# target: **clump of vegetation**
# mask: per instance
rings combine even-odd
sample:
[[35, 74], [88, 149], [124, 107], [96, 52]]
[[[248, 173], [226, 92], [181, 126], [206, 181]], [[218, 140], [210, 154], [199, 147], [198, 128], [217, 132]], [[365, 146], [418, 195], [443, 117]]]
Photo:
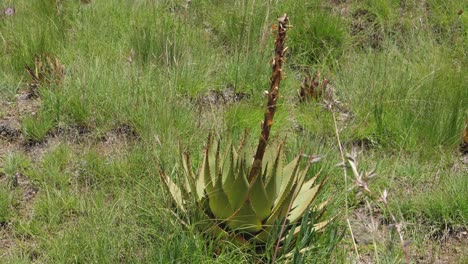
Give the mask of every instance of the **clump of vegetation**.
[[31, 67], [27, 65], [25, 67], [28, 73], [31, 78], [31, 82], [28, 83], [29, 89], [30, 94], [37, 96], [38, 94], [38, 88], [45, 85], [58, 85], [62, 83], [64, 79], [65, 75], [65, 71], [64, 67], [60, 62], [56, 55], [50, 56], [47, 52], [43, 55], [36, 55], [34, 59], [34, 66]]
[[326, 79], [321, 80], [321, 74], [319, 70], [317, 70], [317, 71], [313, 78], [308, 74], [308, 75], [304, 77], [300, 87], [299, 96], [301, 101], [316, 100], [320, 98], [326, 90], [328, 82], [328, 79], [324, 78]]
[[55, 123], [54, 119], [50, 115], [42, 113], [37, 114], [25, 116], [22, 120], [22, 133], [25, 138], [31, 143], [44, 141], [51, 130], [54, 127]]
[[290, 7], [295, 18], [294, 23], [295, 29], [291, 34], [291, 51], [293, 59], [293, 63], [300, 65], [308, 65], [323, 62], [332, 62], [343, 54], [347, 40], [346, 28], [341, 17], [333, 15], [327, 10], [322, 9], [320, 1], [311, 1], [306, 3], [296, 2]]

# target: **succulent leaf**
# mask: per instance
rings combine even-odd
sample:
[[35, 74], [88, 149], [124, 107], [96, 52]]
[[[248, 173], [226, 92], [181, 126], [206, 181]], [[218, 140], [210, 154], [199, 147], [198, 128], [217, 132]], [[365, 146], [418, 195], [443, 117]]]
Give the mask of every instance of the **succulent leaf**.
[[252, 205], [252, 207], [260, 221], [262, 221], [268, 217], [272, 209], [267, 196], [264, 184], [263, 183], [262, 177], [256, 177], [256, 179], [250, 192], [250, 198]]
[[208, 177], [209, 178], [214, 187], [217, 182], [218, 174], [219, 152], [219, 145], [215, 140], [214, 144], [211, 140], [211, 137], [209, 137], [207, 145], [205, 151], [206, 159], [207, 163], [204, 167], [208, 170], [205, 174], [205, 181]]
[[225, 219], [229, 217], [233, 214], [233, 210], [229, 203], [228, 199], [224, 192], [221, 188], [212, 187], [209, 182], [206, 189], [209, 203], [209, 206], [211, 211], [217, 219]]
[[206, 182], [206, 193], [208, 197], [210, 209], [214, 215], [218, 219], [225, 219], [229, 217], [233, 214], [233, 209], [230, 205], [228, 198], [224, 192], [222, 188], [222, 178], [218, 174], [219, 155], [219, 151], [218, 144], [212, 144], [212, 142], [209, 142], [206, 148], [205, 153], [205, 160], [207, 164], [204, 165], [205, 169], [205, 179], [209, 179], [209, 182]]
[[[294, 200], [294, 201], [291, 207], [291, 211], [287, 219], [292, 223], [293, 223], [300, 219], [303, 215], [305, 211], [315, 198], [320, 188], [322, 183], [312, 188], [312, 187], [318, 176], [318, 174], [313, 177], [313, 178], [306, 182], [302, 184], [298, 193]], [[309, 166], [302, 171], [303, 176], [305, 177], [309, 168]]]
[[281, 189], [281, 184], [283, 173], [282, 149], [282, 145], [280, 145], [277, 150], [276, 157], [269, 162], [265, 169], [267, 176], [264, 176], [265, 179], [267, 179], [266, 184], [266, 192], [268, 196], [269, 204], [273, 205], [278, 196]]
[[[239, 161], [234, 161], [233, 159], [230, 169], [229, 175], [226, 179], [223, 185], [224, 192], [226, 193], [229, 203], [234, 211], [241, 207], [242, 203], [243, 203], [247, 193], [248, 189], [248, 182], [242, 166]], [[239, 165], [234, 166], [235, 162]], [[234, 152], [233, 155], [234, 157]]]
[[[279, 208], [279, 207], [283, 206], [284, 201], [290, 194], [294, 187], [296, 180], [297, 182], [297, 177], [295, 177], [300, 161], [301, 156], [299, 154], [296, 158], [283, 168], [282, 174], [282, 178], [280, 191], [277, 196], [275, 202], [275, 208]], [[278, 209], [273, 209], [273, 211], [277, 210]]]
[[222, 179], [222, 185], [224, 186], [227, 179], [228, 179], [233, 176], [234, 162], [234, 157], [232, 145], [229, 145], [229, 146], [224, 154], [222, 158], [222, 164], [219, 166], [223, 169], [221, 169]]
[[250, 199], [243, 203], [241, 208], [234, 213], [228, 220], [228, 224], [231, 229], [237, 231], [251, 233], [256, 233], [260, 231], [262, 227], [262, 223], [261, 223], [252, 207]]
[[209, 178], [205, 178], [205, 175], [209, 174], [209, 172], [207, 172], [208, 169], [206, 165], [207, 161], [207, 157], [208, 156], [204, 155], [201, 167], [200, 167], [198, 175], [196, 179], [196, 194], [197, 200], [200, 200], [204, 198], [205, 194], [205, 184], [207, 179], [209, 182]]
[[315, 187], [304, 192], [299, 194], [301, 195], [296, 198], [296, 199], [293, 204], [292, 209], [288, 217], [288, 220], [292, 223], [293, 223], [300, 219], [314, 198], [315, 198], [320, 186], [315, 186]]

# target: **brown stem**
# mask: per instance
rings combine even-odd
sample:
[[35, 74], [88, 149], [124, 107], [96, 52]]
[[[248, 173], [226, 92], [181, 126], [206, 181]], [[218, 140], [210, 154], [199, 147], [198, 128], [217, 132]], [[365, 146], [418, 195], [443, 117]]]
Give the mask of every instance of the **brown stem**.
[[267, 95], [268, 95], [267, 107], [265, 108], [264, 120], [261, 125], [262, 129], [252, 168], [249, 175], [249, 181], [250, 183], [261, 170], [263, 158], [268, 140], [276, 109], [276, 105], [279, 95], [279, 89], [282, 76], [282, 65], [284, 61], [284, 55], [286, 50], [285, 45], [287, 25], [289, 21], [288, 17], [285, 13], [283, 17], [278, 18], [278, 33], [275, 42], [275, 55], [272, 64], [272, 75], [270, 81], [270, 90]]

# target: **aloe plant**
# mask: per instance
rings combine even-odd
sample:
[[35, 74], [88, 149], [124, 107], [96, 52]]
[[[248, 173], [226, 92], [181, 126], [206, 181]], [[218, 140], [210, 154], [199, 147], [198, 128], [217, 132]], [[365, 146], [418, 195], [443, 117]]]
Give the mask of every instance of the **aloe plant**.
[[[164, 173], [160, 174], [177, 208], [182, 212], [187, 212], [195, 207], [199, 211], [202, 218], [196, 221], [205, 232], [217, 237], [224, 236], [242, 244], [250, 244], [263, 245], [273, 238], [276, 223], [282, 224], [276, 249], [284, 245], [286, 240], [293, 241], [304, 224], [313, 225], [312, 230], [319, 231], [324, 228], [330, 220], [319, 221], [326, 207], [327, 201], [317, 205], [314, 202], [326, 179], [318, 180], [318, 174], [307, 180], [310, 164], [318, 160], [308, 157], [305, 166], [301, 166], [302, 161], [306, 155], [300, 154], [287, 164], [284, 164], [283, 144], [267, 146], [268, 141], [279, 94], [279, 88], [282, 75], [282, 65], [284, 61], [286, 32], [289, 18], [285, 15], [278, 19], [278, 35], [275, 41], [275, 57], [272, 64], [273, 73], [270, 82], [270, 88], [266, 110], [258, 145], [253, 160], [251, 151], [242, 144], [236, 148], [231, 144], [222, 152], [220, 141], [209, 137], [204, 150], [203, 160], [198, 172], [193, 172], [188, 153], [182, 153], [182, 165], [185, 176], [183, 187], [179, 187]], [[315, 216], [308, 218], [303, 220], [304, 215]], [[308, 213], [315, 210], [315, 214]], [[300, 225], [295, 224], [302, 221]]]
[[[203, 161], [198, 173], [193, 172], [188, 153], [182, 154], [182, 163], [185, 174], [185, 186], [180, 188], [167, 176], [162, 177], [178, 209], [184, 212], [188, 211], [187, 205], [193, 205], [189, 202], [194, 200], [204, 219], [200, 221], [203, 229], [216, 236], [224, 236], [233, 238], [236, 242], [262, 244], [268, 241], [275, 225], [279, 221], [287, 220], [289, 226], [301, 220], [304, 213], [309, 208], [317, 212], [316, 216], [321, 216], [326, 206], [326, 202], [311, 208], [310, 206], [315, 200], [326, 179], [317, 180], [317, 175], [306, 181], [310, 164], [315, 161], [309, 158], [307, 164], [304, 168], [300, 167], [301, 160], [306, 156], [299, 155], [286, 165], [283, 164], [283, 157], [282, 144], [268, 151], [267, 150], [260, 175], [249, 182], [248, 177], [252, 167], [251, 154], [242, 144], [237, 149], [230, 145], [222, 154], [220, 150], [220, 142], [214, 140], [210, 137], [204, 151]], [[325, 227], [328, 221], [317, 222], [315, 218], [310, 220], [315, 222], [314, 229], [318, 231]], [[289, 230], [296, 233], [301, 230], [299, 226], [296, 230]]]

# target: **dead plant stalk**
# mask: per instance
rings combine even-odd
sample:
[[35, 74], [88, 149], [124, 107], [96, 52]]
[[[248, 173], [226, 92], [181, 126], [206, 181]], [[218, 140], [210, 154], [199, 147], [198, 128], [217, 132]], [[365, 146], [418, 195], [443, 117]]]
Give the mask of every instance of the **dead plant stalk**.
[[273, 124], [273, 120], [276, 109], [276, 105], [279, 95], [280, 84], [282, 77], [282, 67], [284, 60], [284, 56], [287, 49], [285, 47], [286, 33], [289, 20], [288, 16], [285, 13], [283, 17], [278, 18], [278, 32], [275, 41], [275, 55], [272, 64], [272, 75], [270, 81], [270, 89], [267, 93], [268, 99], [264, 115], [264, 120], [261, 124], [261, 134], [251, 170], [249, 176], [249, 183], [260, 173], [262, 166], [262, 162], [265, 151], [270, 134], [270, 131]]
[[[347, 174], [346, 163], [344, 154], [340, 139], [339, 134], [338, 126], [337, 125], [335, 112], [333, 112], [333, 117], [335, 132], [336, 137], [339, 148], [341, 160], [342, 160], [343, 169], [345, 185], [346, 189], [348, 185], [348, 179]], [[348, 205], [348, 198], [347, 191], [345, 191], [345, 215], [349, 231], [352, 239], [354, 250], [356, 254], [358, 261], [360, 261], [360, 255], [357, 246], [352, 228], [350, 222], [349, 218]]]

